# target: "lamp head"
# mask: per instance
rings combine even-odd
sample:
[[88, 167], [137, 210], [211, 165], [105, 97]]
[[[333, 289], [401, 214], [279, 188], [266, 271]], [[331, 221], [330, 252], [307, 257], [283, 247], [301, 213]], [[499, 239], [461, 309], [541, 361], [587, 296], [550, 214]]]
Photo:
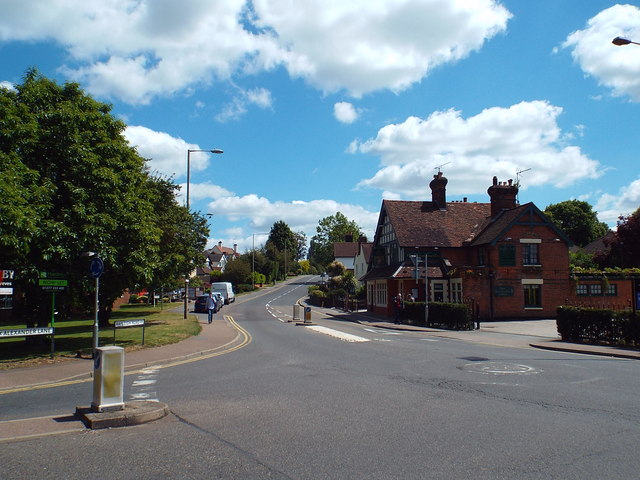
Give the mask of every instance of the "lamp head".
[[627, 45], [631, 43], [632, 43], [632, 41], [621, 37], [616, 37], [612, 40], [612, 44], [619, 46]]

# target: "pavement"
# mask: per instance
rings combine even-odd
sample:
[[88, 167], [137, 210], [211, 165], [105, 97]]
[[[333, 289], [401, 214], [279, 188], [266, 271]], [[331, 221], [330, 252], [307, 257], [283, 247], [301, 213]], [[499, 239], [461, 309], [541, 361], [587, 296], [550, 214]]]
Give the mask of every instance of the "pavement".
[[374, 328], [379, 328], [411, 332], [419, 332], [428, 333], [435, 337], [447, 338], [484, 344], [508, 347], [529, 347], [557, 351], [620, 358], [640, 360], [640, 351], [636, 350], [609, 346], [572, 343], [562, 341], [558, 333], [555, 319], [523, 320], [482, 322], [480, 328], [472, 331], [456, 331], [394, 323], [387, 319], [376, 316], [363, 311], [355, 312], [346, 312], [333, 308], [322, 308], [311, 305], [312, 311], [315, 315], [355, 322]]
[[[454, 331], [397, 324], [364, 312], [344, 312], [337, 309], [311, 306], [312, 321], [332, 319], [359, 323], [374, 328], [398, 330], [423, 333], [438, 337], [499, 346], [522, 348], [535, 348], [585, 354], [640, 360], [640, 351], [612, 347], [570, 343], [561, 341], [557, 332], [555, 320], [540, 320], [484, 322], [479, 330], [467, 331]], [[213, 324], [207, 324], [205, 315], [199, 316], [202, 329], [201, 334], [171, 345], [125, 352], [125, 375], [135, 373], [154, 366], [165, 367], [218, 355], [237, 349], [247, 343], [249, 336], [224, 310], [216, 315]], [[0, 422], [0, 442], [91, 428], [108, 428], [140, 424], [156, 420], [169, 414], [169, 408], [161, 402], [134, 401], [125, 403], [124, 409], [114, 412], [95, 412], [88, 406], [77, 406], [74, 414]], [[40, 366], [0, 370], [0, 396], [12, 393], [92, 381], [93, 371], [93, 359], [68, 358]]]

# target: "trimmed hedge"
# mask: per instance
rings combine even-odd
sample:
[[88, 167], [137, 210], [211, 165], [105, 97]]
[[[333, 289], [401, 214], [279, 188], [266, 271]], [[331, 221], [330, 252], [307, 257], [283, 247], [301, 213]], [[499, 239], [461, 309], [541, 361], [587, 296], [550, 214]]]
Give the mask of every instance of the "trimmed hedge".
[[562, 306], [557, 308], [557, 329], [563, 341], [582, 343], [600, 343], [623, 346], [640, 346], [640, 320], [633, 312], [583, 308], [566, 306]]
[[429, 302], [429, 321], [425, 324], [425, 302], [405, 302], [403, 311], [401, 316], [401, 320], [408, 324], [455, 330], [473, 330], [474, 326], [469, 307], [466, 304], [434, 302]]
[[327, 297], [324, 291], [323, 291], [318, 288], [309, 288], [309, 303], [315, 306], [323, 307]]

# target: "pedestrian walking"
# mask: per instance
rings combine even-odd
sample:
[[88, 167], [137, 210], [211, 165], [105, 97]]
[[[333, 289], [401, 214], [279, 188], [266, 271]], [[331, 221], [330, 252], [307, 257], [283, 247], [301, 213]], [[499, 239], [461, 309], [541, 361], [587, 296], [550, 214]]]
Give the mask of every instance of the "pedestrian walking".
[[213, 319], [213, 314], [215, 313], [216, 309], [216, 300], [212, 293], [213, 292], [209, 292], [206, 303], [206, 307], [208, 315], [208, 323], [211, 324]]
[[400, 318], [402, 307], [402, 297], [399, 295], [393, 298], [394, 316], [394, 323], [400, 323]]

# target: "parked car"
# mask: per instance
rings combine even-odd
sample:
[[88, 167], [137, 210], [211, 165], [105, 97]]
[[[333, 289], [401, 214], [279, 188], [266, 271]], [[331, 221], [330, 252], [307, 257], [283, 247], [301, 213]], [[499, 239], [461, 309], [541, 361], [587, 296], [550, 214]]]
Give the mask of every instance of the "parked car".
[[207, 313], [207, 307], [206, 307], [208, 295], [200, 295], [196, 298], [194, 306], [194, 312], [197, 313]]
[[213, 295], [216, 301], [216, 305], [215, 312], [217, 312], [223, 308], [224, 304], [224, 299], [221, 294], [217, 292], [213, 292]]
[[[203, 295], [199, 295], [196, 299], [194, 306], [194, 313], [207, 313], [207, 303], [208, 293]], [[223, 297], [217, 292], [213, 292], [214, 299], [216, 300], [216, 306], [214, 309], [214, 313], [219, 311], [222, 307], [224, 303]]]

